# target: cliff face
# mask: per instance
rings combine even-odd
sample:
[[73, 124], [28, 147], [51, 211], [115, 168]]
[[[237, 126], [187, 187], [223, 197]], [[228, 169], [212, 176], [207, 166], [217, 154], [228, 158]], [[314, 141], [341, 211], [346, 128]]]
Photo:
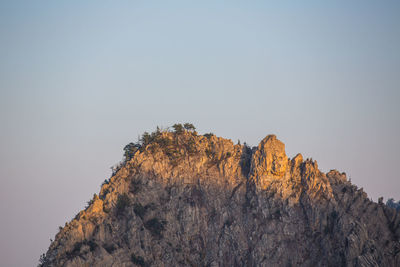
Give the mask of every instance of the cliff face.
[[334, 170], [326, 174], [319, 171], [316, 161], [302, 159], [300, 154], [290, 160], [286, 155], [284, 144], [271, 135], [262, 140], [257, 148], [252, 149], [212, 135], [205, 137], [189, 131], [180, 133], [161, 132], [154, 141], [142, 146], [110, 180], [102, 186], [99, 195], [94, 197], [89, 206], [81, 212], [57, 234], [43, 261], [43, 266], [400, 266], [400, 215], [395, 210], [369, 200], [364, 192], [347, 181], [345, 174]]

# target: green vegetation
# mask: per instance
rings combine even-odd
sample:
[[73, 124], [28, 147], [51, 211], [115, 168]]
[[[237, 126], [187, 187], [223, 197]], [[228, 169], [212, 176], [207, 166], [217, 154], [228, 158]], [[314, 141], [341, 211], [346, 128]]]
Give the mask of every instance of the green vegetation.
[[92, 240], [90, 240], [85, 243], [89, 246], [90, 250], [90, 251], [94, 251], [98, 246], [97, 243], [96, 243]]
[[204, 136], [209, 139], [213, 136], [215, 135], [212, 133], [207, 133], [202, 136]]
[[[151, 144], [156, 144], [163, 148], [166, 148], [172, 145], [174, 141], [162, 134], [171, 131], [167, 130], [162, 130], [158, 126], [155, 131], [151, 133], [144, 132], [137, 143], [130, 143], [124, 148], [125, 154], [125, 161], [131, 159], [136, 151], [144, 151], [145, 147]], [[185, 131], [195, 133], [195, 127], [189, 123], [185, 123], [184, 125], [180, 124], [175, 124], [171, 127], [175, 130], [173, 132], [177, 137], [185, 132]]]
[[165, 229], [165, 227], [166, 221], [162, 220], [160, 220], [157, 218], [152, 218], [144, 223], [145, 228], [150, 231], [153, 236], [160, 238], [162, 237], [162, 233]]
[[140, 266], [147, 266], [147, 264], [145, 262], [143, 257], [139, 256], [136, 256], [133, 252], [131, 255], [131, 260], [133, 264]]
[[212, 158], [215, 156], [215, 152], [210, 149], [206, 149], [205, 152], [207, 156], [207, 157]]
[[195, 155], [193, 154], [197, 153], [196, 145], [195, 140], [191, 138], [192, 139], [190, 139], [186, 142], [185, 147], [189, 155]]
[[[158, 127], [156, 131], [150, 134], [146, 133], [142, 136], [139, 150], [143, 151], [145, 146], [149, 146], [150, 151], [154, 151], [155, 149], [160, 148], [168, 156], [171, 161], [172, 165], [177, 165], [179, 161], [185, 154], [182, 154], [182, 150], [191, 155], [195, 154], [197, 152], [194, 138], [197, 134], [195, 131], [196, 127], [189, 123], [182, 124], [175, 124], [172, 126], [174, 135], [166, 135], [162, 133], [169, 132], [168, 130], [161, 131]], [[183, 135], [185, 132], [190, 133], [189, 135]]]
[[[123, 161], [112, 167], [112, 175], [114, 175], [131, 160], [138, 151], [141, 152], [148, 150], [153, 153], [157, 148], [161, 148], [171, 161], [171, 165], [177, 165], [179, 161], [186, 153], [189, 155], [193, 155], [198, 152], [196, 148], [196, 142], [194, 137], [197, 136], [196, 127], [192, 124], [187, 122], [183, 124], [179, 123], [172, 125], [172, 130], [166, 129], [162, 129], [158, 126], [154, 132], [145, 132], [139, 137], [137, 142], [129, 142], [124, 148]], [[215, 134], [210, 133], [203, 135], [209, 138]], [[169, 134], [170, 135], [164, 133], [173, 133], [173, 135]], [[110, 182], [106, 181], [103, 184]]]
[[140, 148], [140, 144], [131, 142], [125, 146], [123, 150], [124, 150], [124, 160], [127, 161], [131, 160], [136, 152]]
[[224, 160], [230, 157], [232, 157], [232, 153], [230, 152], [228, 152], [220, 157], [216, 154], [216, 152], [211, 149], [206, 149], [205, 152], [207, 156], [210, 160], [210, 164], [212, 165], [216, 165], [223, 161]]
[[109, 254], [113, 254], [111, 253], [116, 250], [116, 248], [114, 244], [104, 244], [103, 247]]
[[84, 246], [89, 246], [89, 248], [91, 252], [95, 250], [98, 246], [93, 240], [83, 240], [85, 241], [75, 243], [74, 246], [74, 247], [68, 254], [67, 252], [68, 257], [74, 257], [78, 255], [79, 255], [80, 251], [83, 245]]
[[77, 242], [76, 244], [75, 242], [73, 249], [70, 251], [66, 253], [66, 254], [68, 258], [72, 258], [78, 255], [79, 255], [81, 248], [84, 243], [82, 242]]
[[133, 210], [137, 216], [139, 216], [142, 220], [147, 210], [146, 208], [141, 205], [141, 203], [135, 203], [133, 207]]
[[183, 127], [188, 131], [193, 131], [193, 133], [196, 129], [194, 125], [190, 123], [184, 123]]
[[130, 200], [127, 194], [125, 193], [120, 195], [119, 195], [117, 200], [116, 207], [116, 211], [117, 215], [122, 215], [125, 210], [130, 204]]
[[183, 125], [181, 124], [175, 124], [171, 127], [173, 128], [175, 133], [178, 134], [180, 134], [184, 132], [185, 130], [191, 132], [195, 132], [196, 129], [194, 125], [190, 123], [184, 123]]
[[175, 133], [178, 134], [179, 134], [183, 133], [184, 129], [183, 125], [181, 124], [175, 124], [171, 127], [173, 128]]
[[220, 163], [223, 159], [223, 157], [219, 158], [218, 157], [217, 153], [213, 150], [211, 149], [206, 149], [205, 152], [207, 156], [210, 160], [209, 161], [210, 165], [216, 165]]
[[133, 178], [130, 185], [130, 192], [132, 192], [134, 194], [138, 193], [141, 189], [142, 187], [142, 183], [141, 179], [136, 177], [137, 178]]

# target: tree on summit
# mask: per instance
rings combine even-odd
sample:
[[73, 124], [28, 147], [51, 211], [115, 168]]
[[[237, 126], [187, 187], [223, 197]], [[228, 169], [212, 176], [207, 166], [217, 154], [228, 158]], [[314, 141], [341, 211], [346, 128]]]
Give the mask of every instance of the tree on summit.
[[179, 123], [180, 124], [175, 124], [171, 127], [173, 128], [175, 133], [177, 134], [181, 134], [182, 133], [186, 130], [187, 131], [195, 132], [196, 128], [193, 124], [189, 123], [184, 123], [183, 125]]
[[188, 131], [195, 131], [196, 129], [194, 125], [190, 123], [186, 123], [182, 126]]
[[133, 143], [131, 142], [125, 146], [123, 150], [124, 150], [124, 155], [125, 161], [129, 161], [133, 156], [135, 153], [140, 147], [140, 145], [135, 143]]
[[184, 130], [183, 126], [181, 125], [183, 124], [175, 124], [171, 127], [173, 127], [175, 133], [178, 134], [182, 133]]

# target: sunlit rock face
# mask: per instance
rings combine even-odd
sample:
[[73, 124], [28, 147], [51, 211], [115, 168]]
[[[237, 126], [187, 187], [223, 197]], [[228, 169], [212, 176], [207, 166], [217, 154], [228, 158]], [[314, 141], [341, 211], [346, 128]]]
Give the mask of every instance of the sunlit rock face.
[[263, 139], [258, 146], [252, 158], [251, 165], [251, 177], [256, 181], [257, 185], [264, 189], [267, 187], [271, 180], [276, 179], [282, 178], [286, 173], [288, 165], [288, 159], [285, 152], [285, 146], [282, 142], [277, 139], [275, 135], [269, 135]]
[[253, 149], [213, 135], [202, 136], [190, 130], [177, 133], [163, 131], [157, 134], [152, 141], [141, 146], [123, 166], [105, 183], [86, 209], [82, 211], [57, 234], [43, 261], [43, 266], [400, 266], [400, 215], [395, 210], [369, 200], [366, 194], [348, 181], [345, 174], [334, 170], [325, 174], [319, 171], [317, 162], [303, 158], [300, 153], [290, 160], [286, 155], [284, 144], [273, 135], [267, 136]]

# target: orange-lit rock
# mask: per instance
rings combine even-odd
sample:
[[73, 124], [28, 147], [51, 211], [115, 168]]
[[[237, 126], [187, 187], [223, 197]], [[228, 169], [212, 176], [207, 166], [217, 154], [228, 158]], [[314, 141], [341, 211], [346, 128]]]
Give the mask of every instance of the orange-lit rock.
[[325, 175], [318, 168], [317, 162], [309, 159], [304, 160], [300, 153], [290, 161], [285, 152], [285, 145], [273, 135], [266, 136], [256, 148], [235, 144], [229, 140], [212, 135], [202, 136], [189, 131], [179, 133], [161, 132], [149, 143], [140, 147], [129, 161], [124, 163], [111, 179], [105, 183], [86, 209], [82, 211], [57, 234], [48, 251], [43, 266], [366, 266], [400, 266], [400, 215], [395, 210], [368, 200], [365, 192], [350, 183], [343, 172], [331, 171]]

